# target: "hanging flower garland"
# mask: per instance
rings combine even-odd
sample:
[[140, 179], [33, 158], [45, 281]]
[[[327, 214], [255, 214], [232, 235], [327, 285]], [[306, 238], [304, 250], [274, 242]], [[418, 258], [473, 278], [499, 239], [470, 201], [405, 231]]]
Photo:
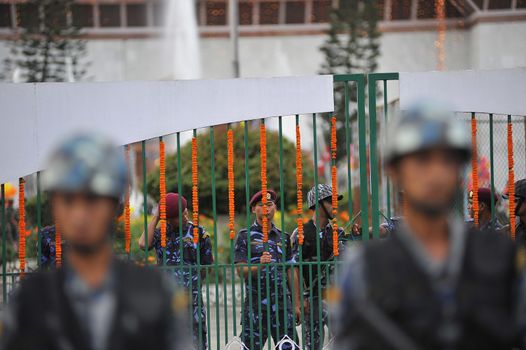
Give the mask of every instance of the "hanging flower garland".
[[[126, 189], [125, 198], [125, 212], [124, 210], [125, 218], [125, 251], [128, 255], [130, 253], [131, 243], [131, 223], [130, 216], [131, 218], [130, 211], [130, 188], [129, 182]], [[125, 149], [125, 153], [127, 170], [127, 174], [129, 174], [130, 162], [130, 146], [126, 144]]]
[[165, 154], [165, 144], [161, 137], [159, 140], [159, 163], [160, 179], [159, 183], [160, 197], [160, 211], [161, 237], [161, 247], [166, 247], [166, 235], [167, 231], [166, 214], [166, 177]]
[[476, 118], [473, 112], [471, 120], [472, 146], [472, 153], [473, 151], [472, 159], [472, 179], [473, 185], [472, 191], [473, 195], [472, 198], [472, 202], [474, 217], [474, 221], [475, 227], [479, 227], [479, 209], [478, 190], [479, 186], [478, 169], [478, 161], [477, 138], [477, 123]]
[[192, 162], [191, 166], [192, 174], [192, 190], [193, 222], [194, 226], [193, 231], [193, 236], [194, 244], [197, 244], [199, 240], [198, 219], [199, 221], [198, 210], [198, 163], [197, 154], [198, 156], [197, 149], [197, 139], [194, 131], [194, 135], [192, 139]]
[[336, 161], [337, 149], [336, 118], [334, 115], [331, 120], [331, 159], [332, 167], [331, 165], [332, 185], [332, 210], [333, 220], [332, 218], [333, 234], [332, 236], [333, 240], [333, 255], [338, 257], [339, 253], [339, 249], [338, 242], [339, 244], [338, 230], [337, 219], [338, 209], [337, 172]]
[[228, 171], [228, 188], [229, 210], [229, 222], [230, 240], [233, 240], [235, 237], [235, 201], [234, 194], [235, 196], [234, 169], [234, 139], [233, 130], [229, 129], [227, 133], [227, 139], [228, 165], [227, 163]]
[[19, 232], [19, 251], [18, 251], [21, 276], [24, 276], [25, 272], [26, 260], [26, 236], [25, 231], [26, 233], [25, 210], [25, 181], [22, 177], [19, 180], [19, 220], [18, 224]]
[[514, 185], [515, 181], [514, 170], [514, 158], [513, 135], [513, 126], [511, 120], [511, 116], [508, 116], [507, 131], [508, 165], [508, 172], [509, 170], [508, 178], [509, 211], [509, 221], [511, 237], [515, 241], [516, 228], [515, 207], [516, 207], [515, 198], [515, 189]]
[[298, 242], [302, 246], [304, 242], [303, 220], [302, 215], [303, 211], [302, 178], [302, 159], [300, 127], [297, 121], [296, 130], [296, 170], [297, 192], [297, 220]]
[[264, 121], [262, 121], [260, 125], [260, 151], [261, 173], [261, 189], [262, 193], [263, 213], [263, 220], [262, 224], [263, 236], [263, 242], [266, 243], [268, 242], [268, 235], [267, 200], [267, 154], [266, 131]]

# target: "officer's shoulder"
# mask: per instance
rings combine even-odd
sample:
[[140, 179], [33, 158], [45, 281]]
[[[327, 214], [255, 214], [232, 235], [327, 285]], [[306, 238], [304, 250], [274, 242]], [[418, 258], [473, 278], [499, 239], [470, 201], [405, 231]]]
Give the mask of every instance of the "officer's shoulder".
[[163, 286], [166, 287], [165, 278], [161, 271], [148, 266], [140, 266], [123, 261], [119, 261], [115, 263], [116, 268], [116, 272], [121, 283], [125, 285], [127, 290], [133, 290], [137, 292], [158, 289]]
[[48, 236], [55, 235], [56, 230], [54, 225], [49, 225], [51, 226], [46, 226], [41, 229], [41, 235], [44, 236]]
[[482, 249], [489, 254], [495, 254], [508, 253], [514, 250], [515, 246], [512, 240], [501, 232], [499, 232], [493, 229], [481, 230], [475, 227], [468, 224], [467, 229], [468, 244], [474, 248], [478, 249]]
[[237, 237], [240, 238], [246, 238], [248, 232], [247, 228], [244, 228], [240, 229], [237, 233]]

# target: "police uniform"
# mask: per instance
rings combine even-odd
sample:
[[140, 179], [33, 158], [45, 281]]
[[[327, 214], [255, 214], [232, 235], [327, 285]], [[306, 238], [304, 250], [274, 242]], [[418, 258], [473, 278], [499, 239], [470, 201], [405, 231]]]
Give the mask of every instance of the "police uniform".
[[[50, 225], [52, 226], [47, 226], [41, 229], [41, 244], [40, 267], [42, 269], [47, 269], [55, 267], [56, 261], [56, 247], [55, 238], [56, 232], [55, 225]], [[66, 245], [64, 240], [62, 240], [62, 250], [63, 252]]]
[[[289, 234], [280, 231], [274, 224], [269, 222], [268, 237], [268, 251], [271, 256], [271, 263], [261, 267], [258, 280], [258, 272], [249, 273], [245, 280], [245, 291], [244, 310], [242, 316], [242, 325], [241, 340], [249, 350], [262, 350], [270, 332], [275, 344], [279, 343], [285, 335], [296, 342], [295, 321], [292, 309], [292, 301], [287, 282], [287, 271], [290, 267], [274, 264], [279, 263], [294, 264], [295, 260], [291, 248], [291, 243]], [[250, 245], [250, 264], [260, 264], [260, 258], [265, 250], [262, 227], [255, 221], [248, 232], [245, 228], [238, 232], [235, 244], [234, 263], [248, 263], [249, 247]], [[261, 198], [261, 191], [251, 199], [251, 206]], [[269, 190], [269, 200], [275, 201], [276, 193]], [[287, 343], [281, 349], [292, 350], [292, 346]], [[261, 304], [258, 304], [258, 295], [260, 296]], [[267, 328], [270, 321], [271, 330]], [[267, 294], [267, 289], [271, 290], [269, 294]], [[267, 277], [269, 284], [267, 288]]]
[[[328, 308], [325, 302], [319, 295], [319, 286], [323, 292], [331, 281], [334, 268], [333, 264], [328, 265], [324, 264], [320, 268], [320, 275], [318, 275], [318, 268], [313, 265], [307, 265], [303, 267], [304, 298], [309, 301], [309, 313], [304, 315], [303, 327], [302, 328], [305, 332], [305, 349], [321, 349], [323, 345], [322, 338], [325, 326], [328, 326]], [[316, 231], [318, 233], [320, 244], [320, 261], [329, 261], [334, 260], [333, 249], [333, 225], [327, 224], [324, 230], [319, 232], [312, 219], [304, 225], [304, 240], [302, 248], [301, 261], [300, 259], [298, 233], [297, 228], [293, 231], [291, 237], [293, 248], [293, 253], [296, 261], [309, 262], [318, 262], [317, 255]], [[338, 229], [339, 255], [344, 255], [345, 249], [345, 242], [348, 241], [344, 230], [340, 226]], [[322, 319], [320, 323], [320, 307]], [[312, 327], [311, 324], [311, 315], [312, 313]]]
[[390, 218], [380, 225], [381, 227], [385, 229], [386, 235], [387, 236], [388, 236], [394, 232], [399, 225], [403, 217], [397, 216]]
[[[467, 226], [462, 219], [452, 214], [448, 219], [448, 256], [441, 260], [433, 258], [405, 221], [401, 222], [388, 239], [375, 241], [353, 248], [338, 284], [341, 300], [336, 309], [335, 349], [448, 349], [457, 350], [480, 349], [511, 349], [517, 338], [516, 315], [517, 308], [516, 295], [519, 280], [516, 262], [516, 247], [509, 239], [494, 232], [484, 232]], [[397, 166], [399, 160], [408, 155], [428, 150], [443, 149], [449, 150], [458, 157], [459, 165], [467, 164], [471, 158], [471, 140], [454, 114], [431, 105], [417, 105], [411, 107], [400, 116], [389, 129], [390, 133], [384, 152], [385, 161], [390, 166]], [[439, 215], [447, 214], [445, 209]]]
[[[176, 267], [173, 273], [175, 278], [176, 283], [186, 290], [192, 290], [191, 306], [193, 335], [194, 348], [199, 349], [207, 349], [207, 343], [206, 310], [200, 288], [203, 283], [201, 280], [201, 270], [184, 268], [183, 266], [187, 266], [196, 267], [198, 262], [197, 256], [198, 252], [198, 245], [194, 244], [193, 237], [193, 230], [195, 226], [192, 222], [188, 221], [186, 227], [183, 227], [182, 236], [179, 233], [179, 228], [167, 224], [166, 257], [166, 265]], [[201, 265], [209, 265], [213, 263], [212, 246], [210, 237], [202, 226], [197, 226], [199, 233], [199, 256]], [[155, 229], [152, 244], [156, 252], [158, 265], [163, 266], [163, 247], [161, 247], [161, 233], [160, 229]], [[183, 245], [182, 247], [183, 255], [181, 258], [181, 240]], [[199, 334], [199, 326], [202, 330]]]
[[[89, 285], [72, 265], [33, 274], [24, 278], [2, 316], [0, 348], [4, 349], [31, 350], [35, 349], [50, 350], [60, 349], [101, 350], [161, 349], [165, 350], [188, 349], [184, 327], [184, 318], [187, 302], [180, 294], [175, 294], [170, 281], [160, 272], [119, 261], [113, 255], [106, 266], [102, 283], [95, 287]], [[53, 152], [42, 180], [44, 188], [52, 193], [82, 193], [114, 200], [116, 205], [127, 187], [127, 172], [123, 152], [101, 134], [83, 133], [69, 137]], [[77, 251], [77, 260], [85, 257]]]

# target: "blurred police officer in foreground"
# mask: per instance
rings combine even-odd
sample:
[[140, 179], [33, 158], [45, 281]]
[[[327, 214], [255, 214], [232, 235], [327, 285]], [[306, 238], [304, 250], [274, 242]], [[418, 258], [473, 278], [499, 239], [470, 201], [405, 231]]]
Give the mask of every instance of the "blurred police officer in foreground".
[[[175, 280], [179, 286], [190, 292], [191, 301], [190, 305], [192, 316], [192, 328], [194, 349], [207, 349], [207, 341], [206, 311], [200, 287], [204, 284], [200, 280], [205, 278], [206, 271], [197, 269], [198, 264], [203, 265], [209, 265], [213, 263], [212, 247], [210, 237], [203, 227], [199, 226], [188, 220], [187, 200], [176, 193], [167, 193], [166, 198], [167, 235], [165, 249], [161, 245], [161, 231], [157, 226], [160, 220], [159, 216], [160, 206], [148, 226], [148, 248], [155, 247], [158, 266], [164, 266], [164, 250], [166, 250], [166, 265], [180, 267], [173, 270]], [[193, 234], [194, 227], [198, 229], [199, 243], [194, 245]], [[181, 223], [182, 232], [179, 234], [179, 200], [181, 204], [181, 212], [182, 216]], [[144, 232], [139, 239], [139, 245], [141, 249], [145, 246]]]
[[185, 342], [178, 344], [185, 338], [180, 326], [181, 320], [175, 310], [185, 308], [186, 299], [173, 293], [168, 282], [160, 273], [132, 266], [116, 260], [112, 252], [110, 237], [118, 208], [118, 203], [126, 184], [126, 170], [122, 153], [108, 139], [96, 134], [81, 134], [68, 139], [59, 146], [52, 155], [43, 179], [44, 185], [50, 194], [53, 216], [68, 244], [65, 256], [67, 263], [62, 268], [25, 277], [5, 314], [1, 341], [4, 349], [42, 349], [46, 350], [69, 349], [103, 350], [130, 349], [187, 349]]
[[389, 173], [395, 185], [404, 190], [406, 205], [405, 217], [389, 239], [372, 242], [352, 252], [340, 285], [341, 296], [337, 319], [336, 349], [510, 349], [516, 339], [516, 290], [518, 275], [514, 245], [508, 238], [493, 232], [483, 232], [465, 225], [462, 219], [455, 216], [452, 209], [456, 195], [460, 189], [464, 168], [471, 157], [470, 140], [466, 138], [466, 133], [453, 114], [429, 104], [421, 104], [414, 106], [401, 116], [390, 129], [385, 156]]
[[[304, 240], [301, 252], [301, 258], [303, 262], [330, 261], [334, 259], [333, 250], [333, 228], [330, 222], [333, 218], [332, 195], [333, 195], [332, 186], [325, 184], [320, 184], [308, 191], [307, 198], [309, 209], [314, 210], [316, 206], [316, 194], [318, 199], [318, 218], [315, 211], [310, 220], [304, 224]], [[319, 288], [324, 291], [329, 281], [332, 270], [332, 265], [324, 264], [320, 266], [319, 271], [317, 266], [311, 264], [303, 267], [304, 306], [304, 323], [302, 328], [305, 333], [305, 349], [322, 349], [322, 335], [327, 321], [328, 311], [325, 303], [319, 293]], [[295, 260], [300, 262], [298, 231], [296, 227], [291, 236]], [[343, 241], [347, 238], [344, 231], [340, 226], [338, 230], [340, 255], [343, 253]], [[344, 196], [340, 195], [337, 200], [341, 200]], [[318, 253], [318, 240], [319, 242], [319, 256]], [[320, 321], [320, 308], [322, 316]]]
[[[242, 327], [241, 340], [248, 350], [261, 350], [270, 334], [276, 345], [286, 337], [291, 340], [282, 343], [279, 349], [288, 350], [296, 349], [292, 342], [297, 343], [295, 325], [300, 322], [301, 310], [297, 267], [287, 266], [295, 263], [289, 234], [281, 231], [274, 225], [273, 218], [276, 211], [276, 193], [272, 190], [267, 191], [266, 211], [262, 201], [263, 191], [258, 192], [250, 199], [250, 207], [256, 218], [249, 231], [243, 229], [238, 232], [236, 240], [234, 258], [236, 264], [243, 264], [238, 267], [238, 271], [245, 280], [245, 288], [246, 292], [242, 317]], [[268, 243], [263, 242], [263, 216], [267, 215], [268, 225]], [[294, 286], [294, 314], [293, 312], [291, 295], [289, 287]], [[258, 265], [252, 266], [246, 266], [248, 262]]]
[[[498, 198], [497, 193], [491, 194], [491, 189], [482, 187], [478, 189], [478, 212], [479, 228], [481, 231], [490, 230], [498, 231], [502, 230], [503, 226], [500, 222], [496, 216], [492, 220], [492, 214], [491, 210], [492, 202], [495, 209], [497, 205]], [[471, 219], [467, 221], [472, 225], [474, 224], [473, 189], [468, 194], [468, 209]]]

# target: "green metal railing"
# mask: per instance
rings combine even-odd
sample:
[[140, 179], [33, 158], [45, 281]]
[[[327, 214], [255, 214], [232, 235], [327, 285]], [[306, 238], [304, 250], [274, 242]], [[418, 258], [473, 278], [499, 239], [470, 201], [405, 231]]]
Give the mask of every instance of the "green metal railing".
[[[210, 164], [205, 167], [200, 164], [200, 172], [210, 172], [211, 206], [211, 224], [205, 228], [211, 234], [214, 262], [210, 265], [202, 265], [200, 259], [202, 246], [198, 243], [196, 265], [167, 265], [166, 249], [163, 253], [162, 269], [171, 274], [177, 271], [186, 271], [190, 276], [190, 291], [193, 283], [191, 276], [197, 276], [197, 302], [189, 306], [189, 315], [201, 314], [201, 309], [206, 309], [206, 326], [199, 321], [197, 328], [198, 344], [207, 343], [209, 349], [223, 349], [246, 328], [252, 335], [245, 346], [253, 349], [258, 336], [257, 329], [267, 328], [267, 339], [271, 338], [272, 319], [283, 325], [276, 329], [276, 342], [282, 339], [289, 324], [289, 308], [293, 311], [299, 306], [302, 327], [294, 327], [297, 333], [289, 335], [303, 347], [308, 342], [305, 324], [309, 323], [311, 342], [314, 342], [314, 322], [324, 319], [323, 294], [327, 287], [318, 276], [327, 275], [336, 278], [340, 264], [338, 259], [321, 262], [321, 238], [316, 234], [316, 259], [305, 259], [303, 247], [299, 245], [297, 262], [289, 264], [283, 256], [281, 261], [266, 264], [252, 263], [253, 245], [249, 240], [246, 263], [234, 264], [235, 241], [231, 240], [220, 246], [222, 231], [217, 192], [224, 174], [217, 174], [217, 155], [227, 151], [217, 146], [220, 137], [226, 137], [224, 126], [212, 126], [204, 130], [191, 130], [192, 135], [200, 139], [208, 134], [210, 151]], [[349, 231], [358, 217], [363, 231], [362, 240], [369, 240], [368, 228], [372, 227], [372, 239], [379, 239], [379, 226], [383, 216], [389, 217], [399, 209], [394, 200], [393, 192], [381, 165], [378, 142], [384, 135], [381, 125], [388, 121], [389, 101], [394, 101], [388, 94], [388, 83], [398, 81], [398, 73], [334, 75], [334, 86], [344, 93], [342, 115], [337, 115], [338, 122], [344, 127], [345, 141], [337, 145], [345, 148], [345, 156], [338, 166], [344, 168], [346, 181], [341, 181], [340, 188], [346, 188], [348, 203], [341, 211], [347, 211], [349, 215], [342, 225]], [[309, 180], [314, 186], [331, 180], [318, 173], [318, 167], [321, 163], [320, 156], [324, 150], [320, 147], [321, 131], [328, 128], [319, 114], [273, 117], [277, 122], [277, 163], [271, 166], [279, 168], [278, 182], [271, 184], [279, 193], [276, 205], [280, 216], [275, 225], [285, 232], [292, 215], [286, 200], [292, 195], [286, 191], [289, 172], [295, 170], [287, 161], [284, 122], [291, 119], [305, 131], [307, 125], [312, 124], [312, 157], [303, 158], [304, 164], [312, 164], [314, 170]], [[237, 133], [243, 133], [241, 143], [244, 178], [236, 178], [236, 182], [244, 183], [244, 193], [237, 205], [246, 209], [235, 214], [241, 219], [237, 229], [246, 228], [249, 232], [254, 219], [249, 203], [252, 194], [258, 191], [251, 182], [251, 169], [255, 166], [250, 155], [250, 146], [255, 141], [249, 138], [253, 125], [268, 124], [268, 120], [246, 121], [235, 128]], [[3, 303], [9, 300], [9, 294], [19, 279], [19, 271], [8, 267], [4, 184], [1, 188], [2, 257], [2, 289]], [[143, 216], [139, 225], [145, 233], [145, 242], [148, 242], [148, 215], [149, 209], [147, 151], [150, 141], [144, 140], [137, 145], [141, 158], [140, 166]], [[178, 132], [175, 136], [175, 154], [177, 191], [189, 198], [191, 193], [184, 193], [182, 165], [191, 160], [183, 158], [181, 140], [184, 133]], [[494, 155], [494, 126], [499, 125], [489, 113], [488, 118], [491, 189], [496, 192], [496, 178], [503, 175], [493, 170], [500, 165]], [[41, 254], [41, 235], [43, 218], [40, 174], [36, 174], [37, 194], [37, 263]], [[299, 286], [273, 283], [286, 270], [299, 279]], [[151, 252], [146, 247], [134, 255], [127, 255], [128, 259], [148, 265]], [[267, 302], [271, 295], [287, 295], [290, 291], [291, 299], [283, 298], [283, 307], [274, 308]], [[322, 344], [330, 343], [330, 319], [320, 336]], [[524, 150], [517, 149], [517, 167], [524, 167]], [[178, 235], [181, 242], [184, 236], [183, 225], [179, 220]], [[353, 167], [355, 154], [353, 145], [358, 147], [358, 167]], [[319, 223], [320, 209], [317, 204], [312, 214]], [[248, 278], [243, 278], [237, 270], [248, 267]], [[245, 324], [247, 319], [252, 319], [260, 315], [258, 323]], [[306, 300], [312, 305], [308, 314], [303, 306]], [[515, 128], [519, 131], [522, 120], [517, 118]], [[286, 246], [286, 236], [281, 236], [282, 247]], [[255, 288], [259, 293], [246, 293], [245, 286], [251, 291]], [[179, 196], [179, 215], [182, 216], [182, 204]], [[271, 341], [267, 341], [266, 348], [273, 349]], [[352, 193], [359, 192], [356, 204]], [[492, 214], [496, 215], [498, 209], [492, 205]], [[183, 245], [180, 243], [180, 255], [183, 256]], [[309, 283], [311, 288], [306, 288], [305, 278]], [[299, 291], [299, 301], [293, 297]], [[317, 313], [312, 312], [315, 302]], [[235, 127], [227, 124], [226, 130]], [[519, 144], [522, 133], [517, 137]], [[381, 192], [382, 184], [386, 190]], [[319, 195], [316, 191], [316, 203]]]

